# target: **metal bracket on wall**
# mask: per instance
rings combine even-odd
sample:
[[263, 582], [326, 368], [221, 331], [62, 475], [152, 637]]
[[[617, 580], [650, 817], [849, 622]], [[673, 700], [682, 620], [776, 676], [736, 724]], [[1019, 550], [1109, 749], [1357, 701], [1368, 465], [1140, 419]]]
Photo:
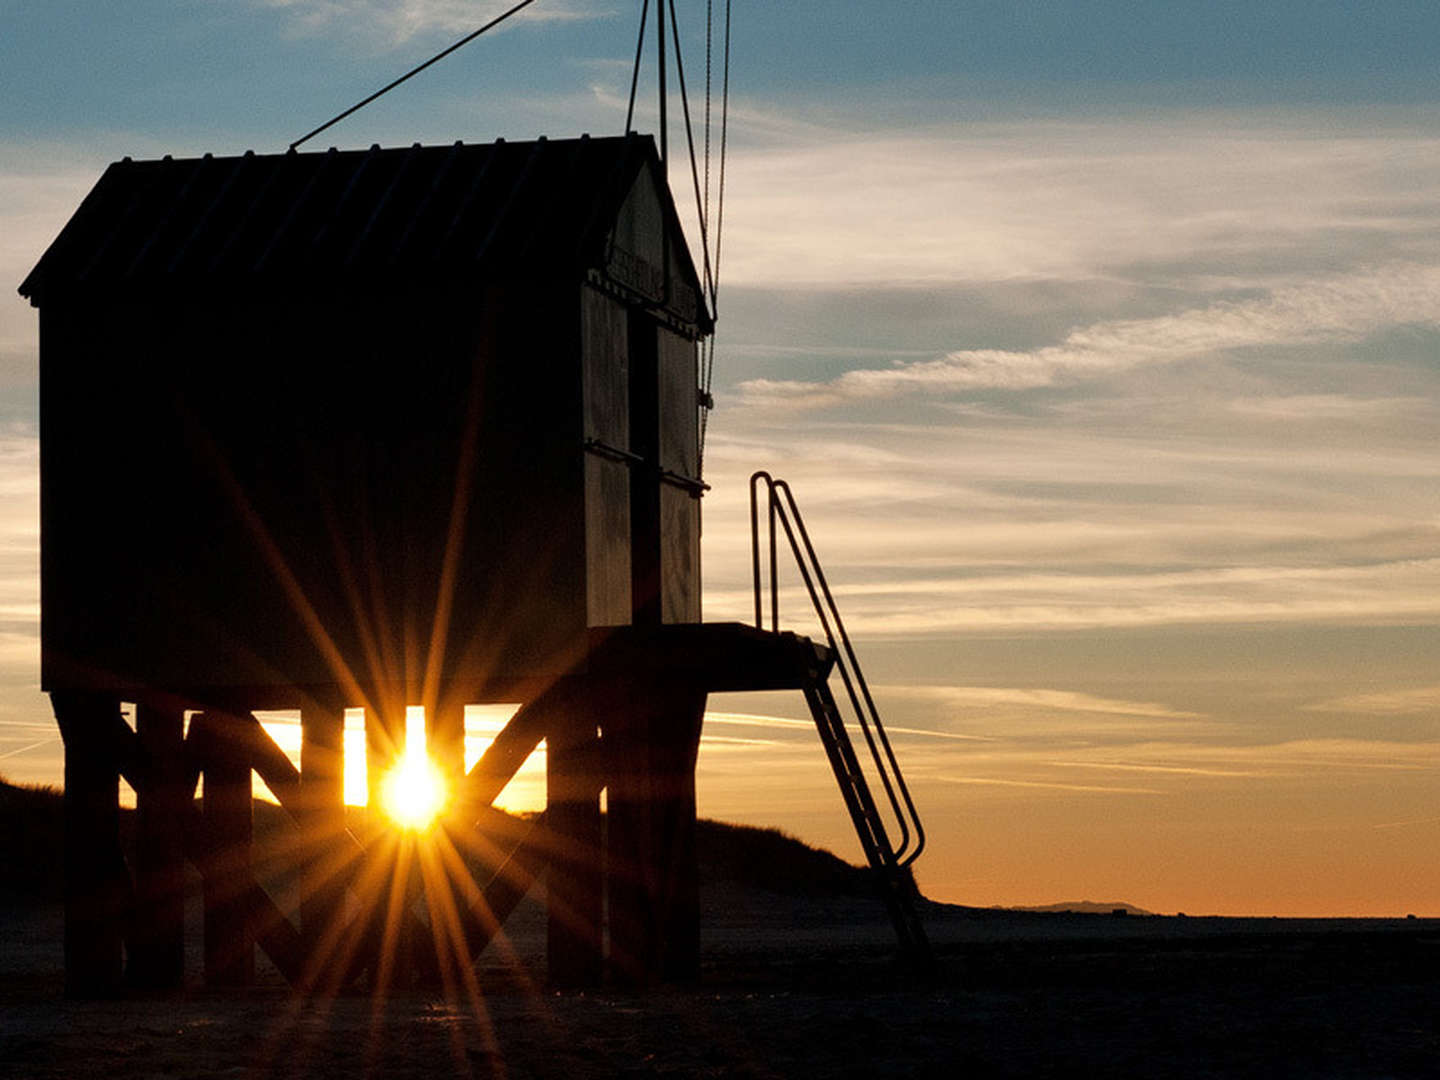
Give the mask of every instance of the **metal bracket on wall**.
[[693, 498], [700, 498], [711, 486], [700, 480], [663, 468], [656, 468], [643, 457], [595, 438], [587, 438], [584, 443], [584, 450], [606, 459], [625, 464], [633, 469], [643, 469], [653, 472], [660, 482], [685, 489]]
[[692, 497], [697, 499], [703, 496], [705, 492], [710, 490], [710, 485], [702, 481], [665, 469], [658, 470], [661, 482], [685, 489]]
[[595, 438], [587, 438], [584, 443], [584, 450], [606, 459], [628, 465], [632, 467], [645, 465], [646, 461], [643, 457]]

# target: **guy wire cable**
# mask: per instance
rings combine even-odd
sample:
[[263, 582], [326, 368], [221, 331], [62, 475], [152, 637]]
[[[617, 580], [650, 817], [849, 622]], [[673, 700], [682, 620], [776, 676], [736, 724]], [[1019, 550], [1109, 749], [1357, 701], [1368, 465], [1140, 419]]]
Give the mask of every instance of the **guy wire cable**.
[[[722, 92], [719, 161], [712, 275], [710, 286], [710, 307], [712, 318], [718, 320], [718, 293], [722, 235], [724, 218], [725, 171], [728, 145], [728, 111], [729, 95], [732, 0], [726, 0], [722, 72]], [[701, 409], [700, 413], [698, 439], [697, 476], [703, 479], [704, 450], [709, 414], [715, 405], [712, 392], [715, 354], [715, 333], [713, 329], [706, 348], [702, 348]], [[709, 88], [707, 76], [707, 143], [708, 133]], [[709, 213], [707, 182], [707, 196], [706, 217]], [[710, 6], [707, 0], [707, 19]], [[707, 147], [707, 176], [708, 172], [708, 151]], [[707, 73], [709, 64], [707, 53]]]
[[649, 0], [644, 0], [637, 40], [625, 125], [625, 134], [629, 135], [632, 129], [634, 109], [648, 17]]
[[324, 131], [390, 91], [506, 20], [536, 0], [521, 0], [516, 5], [442, 51], [394, 80], [382, 88], [291, 143], [288, 148], [292, 151], [316, 135]]
[[680, 88], [683, 114], [698, 220], [701, 234], [704, 287], [711, 292], [711, 265], [708, 230], [700, 184], [684, 68], [675, 9], [674, 0], [668, 0], [671, 16], [671, 28], [676, 57], [677, 78]]

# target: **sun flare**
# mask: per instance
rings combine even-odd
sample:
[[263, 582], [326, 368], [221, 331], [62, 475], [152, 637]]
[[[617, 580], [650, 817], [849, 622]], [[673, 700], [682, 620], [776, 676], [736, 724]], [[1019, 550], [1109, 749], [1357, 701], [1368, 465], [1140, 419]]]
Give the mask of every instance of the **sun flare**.
[[448, 785], [427, 756], [407, 751], [383, 780], [381, 786], [382, 807], [392, 820], [403, 828], [418, 831], [427, 828], [444, 809], [449, 796]]

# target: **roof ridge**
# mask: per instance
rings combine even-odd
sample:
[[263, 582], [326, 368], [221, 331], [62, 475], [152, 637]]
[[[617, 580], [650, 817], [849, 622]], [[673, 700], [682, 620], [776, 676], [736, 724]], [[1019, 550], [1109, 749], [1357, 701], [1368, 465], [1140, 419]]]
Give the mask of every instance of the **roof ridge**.
[[607, 242], [638, 173], [652, 177], [675, 251], [684, 251], [673, 268], [682, 286], [701, 294], [671, 194], [663, 179], [653, 136], [629, 135], [442, 144], [317, 151], [132, 161], [110, 165], [19, 288], [36, 305], [63, 294], [171, 290], [197, 296], [199, 291], [319, 287], [409, 287], [411, 283], [561, 271], [578, 279], [590, 271], [608, 275]]

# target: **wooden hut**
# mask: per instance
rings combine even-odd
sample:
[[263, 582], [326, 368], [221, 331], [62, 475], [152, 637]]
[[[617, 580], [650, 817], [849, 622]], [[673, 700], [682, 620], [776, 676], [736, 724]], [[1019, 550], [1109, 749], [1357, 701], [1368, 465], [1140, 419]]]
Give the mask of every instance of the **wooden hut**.
[[[608, 938], [612, 969], [641, 979], [694, 972], [693, 771], [706, 681], [637, 641], [700, 618], [696, 344], [712, 324], [651, 139], [626, 137], [118, 162], [109, 168], [20, 288], [41, 311], [42, 670], [66, 744], [67, 983], [75, 993], [109, 989], [122, 977], [164, 987], [182, 978], [184, 855], [205, 877], [206, 978], [218, 983], [248, 980], [257, 940], [294, 982], [338, 984], [377, 965], [384, 928], [345, 902], [372, 853], [346, 832], [340, 790], [342, 710], [365, 708], [371, 773], [399, 746], [406, 705], [424, 705], [432, 755], [459, 778], [465, 703], [526, 703], [464, 783], [472, 820], [542, 737], [548, 744], [549, 806], [541, 833], [509, 842], [509, 865], [459, 917], [469, 950], [480, 948], [541, 863], [549, 864], [550, 978], [571, 985], [599, 980]], [[314, 863], [297, 928], [256, 885], [249, 863], [251, 769], [258, 770], [304, 831]], [[268, 707], [302, 711], [302, 768], [294, 770], [250, 715]], [[132, 880], [118, 853], [116, 791], [122, 774], [137, 791], [139, 834]], [[608, 789], [608, 847], [600, 843], [600, 789]], [[609, 933], [601, 931], [605, 865], [610, 876]], [[134, 731], [120, 717], [120, 702], [136, 703]]]

